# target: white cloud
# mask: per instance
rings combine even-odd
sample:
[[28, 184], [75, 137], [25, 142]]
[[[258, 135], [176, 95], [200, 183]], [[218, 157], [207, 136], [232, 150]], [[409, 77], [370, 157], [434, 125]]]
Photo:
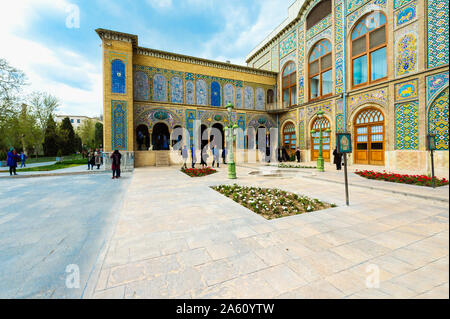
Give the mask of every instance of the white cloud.
[[172, 6], [172, 0], [147, 0], [147, 3], [153, 7], [156, 8], [160, 8], [164, 9], [171, 8]]
[[[37, 16], [39, 10], [49, 11], [61, 16], [61, 25], [65, 24], [66, 9], [70, 2], [63, 0], [24, 0], [8, 3], [5, 10], [1, 9], [0, 18], [0, 27], [2, 39], [8, 45], [2, 46], [0, 57], [5, 58], [11, 65], [24, 71], [27, 76], [30, 85], [25, 88], [25, 94], [34, 91], [45, 91], [59, 98], [62, 103], [58, 113], [64, 113], [86, 115], [99, 115], [102, 109], [102, 86], [101, 65], [96, 65], [77, 53], [62, 47], [55, 46], [49, 47], [33, 39], [29, 39], [16, 35], [25, 33]], [[89, 89], [81, 89], [79, 84], [84, 81], [87, 85], [81, 86]], [[57, 78], [63, 76], [63, 80]], [[75, 85], [68, 84], [75, 83]]]

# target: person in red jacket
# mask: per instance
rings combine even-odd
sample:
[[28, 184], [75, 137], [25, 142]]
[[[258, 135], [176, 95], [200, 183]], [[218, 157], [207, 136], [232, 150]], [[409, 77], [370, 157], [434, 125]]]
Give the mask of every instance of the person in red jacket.
[[110, 157], [112, 160], [112, 170], [113, 174], [112, 179], [116, 178], [120, 178], [120, 169], [121, 155], [118, 150], [115, 150], [111, 156]]

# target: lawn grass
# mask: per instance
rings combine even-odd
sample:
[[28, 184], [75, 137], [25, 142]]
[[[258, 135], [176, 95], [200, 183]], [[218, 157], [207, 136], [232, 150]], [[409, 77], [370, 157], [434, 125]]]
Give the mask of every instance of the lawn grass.
[[[49, 165], [34, 167], [27, 168], [17, 169], [17, 172], [27, 172], [46, 171], [52, 171], [67, 168], [84, 165], [88, 164], [87, 163], [87, 159], [75, 159], [73, 160], [66, 160]], [[9, 172], [9, 167], [8, 170], [0, 170], [0, 172]]]
[[[40, 157], [36, 158], [31, 156], [30, 155], [26, 161], [27, 164], [41, 163], [46, 162], [51, 162], [56, 161], [56, 157]], [[69, 160], [82, 159], [82, 155], [80, 154], [73, 154], [71, 155], [63, 156], [64, 161], [65, 160]]]

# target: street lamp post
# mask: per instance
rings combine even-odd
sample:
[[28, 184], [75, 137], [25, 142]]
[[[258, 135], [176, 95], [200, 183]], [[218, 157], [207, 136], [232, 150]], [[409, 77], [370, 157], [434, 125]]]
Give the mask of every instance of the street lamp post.
[[226, 143], [228, 150], [228, 178], [231, 179], [236, 179], [236, 169], [234, 160], [233, 147], [233, 143], [235, 139], [235, 129], [237, 128], [237, 124], [233, 124], [232, 117], [232, 111], [234, 106], [229, 102], [226, 106], [228, 113], [228, 123], [225, 129], [226, 135]]
[[[322, 139], [322, 135], [320, 130], [317, 131], [313, 129], [311, 132], [312, 134], [319, 133], [319, 152], [317, 160], [317, 168], [319, 172], [324, 172], [324, 164]], [[317, 116], [319, 119], [323, 117], [324, 112], [321, 110], [317, 112]], [[328, 135], [329, 137], [331, 131], [328, 127], [325, 131]]]

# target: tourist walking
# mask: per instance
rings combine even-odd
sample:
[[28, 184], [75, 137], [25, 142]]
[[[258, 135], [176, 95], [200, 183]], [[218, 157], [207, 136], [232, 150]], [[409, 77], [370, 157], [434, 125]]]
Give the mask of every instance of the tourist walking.
[[182, 169], [187, 169], [187, 166], [188, 152], [186, 145], [185, 144], [181, 150], [181, 155], [183, 159], [183, 164]]
[[201, 153], [201, 164], [202, 168], [206, 168], [207, 166], [207, 161], [208, 157], [206, 144], [203, 148], [202, 146]]
[[20, 154], [21, 168], [26, 167], [26, 165], [27, 155], [22, 151]]
[[192, 164], [192, 168], [195, 168], [196, 160], [196, 155], [195, 150], [193, 145], [191, 148], [191, 154]]
[[296, 150], [295, 156], [296, 154], [297, 162], [300, 163], [300, 157], [301, 155], [300, 150], [298, 147]]
[[217, 163], [217, 168], [219, 168], [219, 159], [220, 161], [219, 151], [216, 145], [213, 145], [212, 150], [212, 154], [213, 158], [212, 167], [214, 167], [214, 164]]
[[93, 170], [95, 163], [95, 153], [91, 150], [90, 149], [87, 155], [88, 159], [88, 170]]
[[19, 157], [17, 153], [13, 147], [11, 147], [8, 153], [7, 158], [7, 166], [9, 166], [10, 177], [11, 176], [14, 174], [15, 175], [19, 175], [16, 173], [17, 163], [19, 161]]
[[101, 155], [99, 150], [97, 148], [94, 154], [95, 159], [94, 160], [98, 170], [99, 170], [101, 163]]
[[340, 152], [339, 154], [336, 147], [333, 152], [334, 159], [333, 163], [336, 164], [336, 168], [337, 170], [341, 170], [342, 162], [342, 155]]
[[110, 157], [112, 160], [112, 175], [113, 173], [112, 179], [119, 178], [120, 178], [120, 171], [121, 155], [119, 151], [117, 150], [116, 149]]
[[223, 150], [222, 151], [222, 155], [223, 163], [224, 165], [228, 164], [226, 162], [226, 158], [227, 152], [225, 146]]

